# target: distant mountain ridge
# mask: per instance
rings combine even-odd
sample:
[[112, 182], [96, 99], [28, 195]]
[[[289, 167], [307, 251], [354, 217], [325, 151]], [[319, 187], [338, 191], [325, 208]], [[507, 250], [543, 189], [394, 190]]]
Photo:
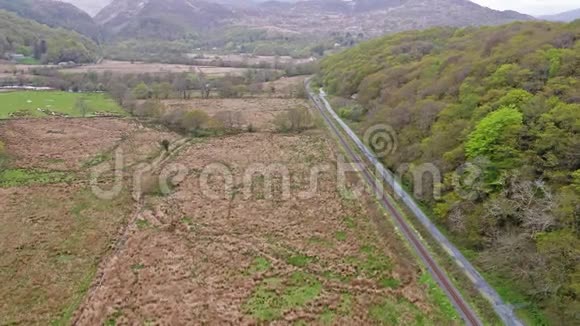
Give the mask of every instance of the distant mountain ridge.
[[94, 19], [101, 24], [110, 35], [126, 37], [139, 37], [173, 39], [192, 31], [202, 31], [217, 27], [222, 21], [233, 18], [234, 14], [232, 10], [216, 3], [199, 0], [116, 0], [102, 10]]
[[207, 31], [215, 28], [233, 26], [248, 26], [253, 28], [274, 27], [303, 34], [327, 34], [335, 32], [348, 32], [373, 36], [413, 29], [419, 29], [437, 26], [497, 25], [519, 20], [531, 20], [535, 18], [512, 11], [498, 11], [483, 7], [466, 0], [323, 0], [283, 1], [269, 1], [253, 3], [249, 1], [243, 4], [235, 0], [114, 0], [94, 18], [111, 34], [117, 37], [153, 37], [174, 39], [191, 32]]
[[62, 0], [62, 1], [70, 3], [83, 10], [92, 16], [96, 15], [97, 13], [112, 2], [112, 0]]
[[362, 33], [368, 36], [375, 36], [407, 30], [427, 28], [437, 26], [452, 26], [456, 27], [486, 25], [497, 25], [519, 20], [533, 20], [533, 17], [512, 11], [499, 11], [486, 8], [466, 0], [353, 0], [349, 1], [337, 0], [310, 0], [291, 3], [271, 1], [261, 5], [261, 15], [268, 24], [292, 30], [303, 31], [307, 29], [318, 32], [346, 31], [352, 33]]
[[545, 20], [551, 21], [570, 22], [571, 22], [577, 19], [580, 19], [580, 8], [578, 9], [572, 10], [564, 12], [558, 14], [550, 15], [539, 16], [538, 18]]

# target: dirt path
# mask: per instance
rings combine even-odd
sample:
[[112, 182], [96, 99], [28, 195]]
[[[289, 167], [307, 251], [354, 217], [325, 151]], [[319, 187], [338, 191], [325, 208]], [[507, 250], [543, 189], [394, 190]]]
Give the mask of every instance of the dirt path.
[[[336, 189], [335, 168], [320, 176], [319, 190], [313, 197], [304, 199], [296, 196], [286, 199], [276, 197], [282, 182], [280, 178], [273, 179], [274, 198], [266, 199], [264, 189], [259, 184], [247, 199], [243, 190], [244, 171], [255, 164], [285, 164], [293, 178], [293, 195], [309, 188], [310, 167], [333, 162], [331, 145], [320, 133], [289, 135], [270, 133], [246, 133], [233, 136], [213, 137], [189, 144], [175, 145], [171, 155], [153, 160], [161, 166], [175, 164], [187, 167], [190, 173], [169, 195], [148, 195], [143, 197], [114, 254], [100, 266], [99, 279], [73, 320], [78, 325], [93, 325], [113, 321], [118, 324], [230, 324], [251, 325], [269, 322], [285, 325], [300, 323], [321, 324], [329, 320], [334, 324], [373, 324], [387, 318], [403, 323], [427, 319], [446, 324], [456, 324], [442, 314], [421, 283], [416, 263], [407, 257], [392, 229], [391, 235], [381, 239], [367, 208]], [[234, 177], [233, 193], [208, 199], [198, 182], [204, 168], [217, 162], [227, 165]], [[224, 189], [220, 177], [208, 180], [211, 189]], [[390, 316], [393, 309], [398, 311], [396, 316]]]
[[[75, 314], [71, 324], [75, 325], [79, 324], [78, 319], [83, 313], [86, 308], [93, 299], [97, 290], [101, 287], [105, 279], [106, 275], [105, 271], [109, 269], [111, 265], [114, 265], [120, 253], [124, 248], [131, 233], [132, 229], [136, 228], [136, 221], [142, 216], [144, 209], [143, 193], [133, 192], [134, 207], [132, 216], [124, 227], [120, 230], [116, 241], [110, 254], [102, 260], [99, 266], [97, 274], [94, 281], [83, 302]], [[191, 139], [187, 138], [182, 138], [171, 143], [169, 147], [169, 151], [161, 151], [159, 155], [152, 159], [146, 166], [146, 171], [158, 171], [164, 163], [168, 162], [171, 158], [190, 143]]]

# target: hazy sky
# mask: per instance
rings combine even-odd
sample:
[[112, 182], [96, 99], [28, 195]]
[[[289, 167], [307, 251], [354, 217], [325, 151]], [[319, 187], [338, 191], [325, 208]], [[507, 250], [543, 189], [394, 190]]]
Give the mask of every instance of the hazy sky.
[[576, 0], [471, 0], [471, 1], [487, 7], [499, 10], [513, 10], [532, 15], [552, 14], [580, 8], [580, 1]]

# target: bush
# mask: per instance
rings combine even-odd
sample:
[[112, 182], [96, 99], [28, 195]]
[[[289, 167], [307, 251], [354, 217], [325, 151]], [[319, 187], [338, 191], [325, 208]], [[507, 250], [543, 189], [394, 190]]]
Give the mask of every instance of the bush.
[[274, 122], [276, 129], [280, 132], [300, 132], [312, 128], [314, 124], [312, 116], [307, 108], [303, 107], [298, 107], [279, 114], [275, 117]]
[[193, 110], [195, 111], [190, 111], [185, 113], [182, 118], [180, 124], [183, 130], [187, 132], [194, 132], [198, 130], [203, 129], [210, 120], [209, 115], [203, 111], [197, 110]]
[[348, 107], [344, 107], [339, 110], [339, 115], [341, 118], [350, 120], [354, 122], [361, 122], [366, 112], [365, 111], [361, 106], [355, 105], [356, 106]]
[[152, 92], [147, 85], [143, 81], [133, 88], [133, 95], [134, 95], [136, 99], [146, 99], [151, 98], [152, 94]]
[[169, 151], [170, 145], [170, 141], [166, 139], [162, 140], [160, 144], [161, 144], [162, 148], [167, 152]]

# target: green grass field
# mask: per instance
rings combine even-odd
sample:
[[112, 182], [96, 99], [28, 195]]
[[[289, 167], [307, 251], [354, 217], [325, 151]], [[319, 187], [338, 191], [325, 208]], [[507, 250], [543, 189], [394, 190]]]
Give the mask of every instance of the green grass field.
[[114, 101], [107, 95], [103, 93], [73, 93], [58, 91], [16, 91], [0, 93], [0, 119], [5, 119], [13, 117], [46, 117], [51, 115], [50, 112], [46, 113], [39, 111], [38, 109], [48, 110], [59, 114], [63, 114], [74, 117], [78, 117], [82, 116], [80, 110], [76, 108], [75, 104], [79, 98], [85, 99], [87, 109], [86, 116], [93, 116], [97, 113], [112, 113], [126, 116], [126, 112]]

